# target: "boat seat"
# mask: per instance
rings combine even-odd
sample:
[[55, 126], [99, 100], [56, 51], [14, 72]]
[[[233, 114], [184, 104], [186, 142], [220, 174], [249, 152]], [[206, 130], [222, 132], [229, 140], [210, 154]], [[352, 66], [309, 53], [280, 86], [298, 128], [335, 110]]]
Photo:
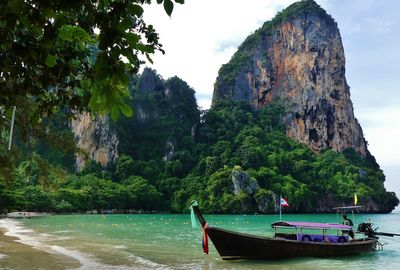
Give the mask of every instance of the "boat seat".
[[276, 233], [275, 236], [275, 238], [281, 238], [291, 240], [297, 240], [297, 235], [295, 234], [280, 233]]
[[330, 243], [335, 243], [348, 242], [349, 240], [347, 234], [346, 236], [330, 235], [326, 235], [306, 234], [298, 234], [296, 239], [299, 241], [307, 241], [320, 242], [324, 242], [325, 239], [328, 239]]

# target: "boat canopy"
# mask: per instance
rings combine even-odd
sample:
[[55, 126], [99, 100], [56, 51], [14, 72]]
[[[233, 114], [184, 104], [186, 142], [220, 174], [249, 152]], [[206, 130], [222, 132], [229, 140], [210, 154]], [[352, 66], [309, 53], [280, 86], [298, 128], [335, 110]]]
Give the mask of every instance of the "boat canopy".
[[345, 211], [346, 210], [358, 210], [362, 208], [362, 206], [358, 205], [354, 206], [348, 206], [334, 207], [333, 209], [338, 211], [341, 210]]
[[322, 230], [328, 229], [343, 230], [348, 231], [352, 229], [352, 227], [350, 226], [345, 225], [336, 223], [327, 223], [307, 222], [293, 222], [279, 221], [272, 224], [270, 225], [273, 227], [289, 227], [294, 228], [319, 229], [324, 229]]

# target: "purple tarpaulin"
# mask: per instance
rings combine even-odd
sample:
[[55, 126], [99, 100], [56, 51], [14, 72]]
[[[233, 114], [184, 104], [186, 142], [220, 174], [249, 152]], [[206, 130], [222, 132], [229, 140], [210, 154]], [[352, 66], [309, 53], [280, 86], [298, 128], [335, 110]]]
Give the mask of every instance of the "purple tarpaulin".
[[321, 229], [330, 229], [347, 230], [351, 230], [352, 228], [351, 226], [335, 223], [327, 223], [307, 222], [291, 222], [279, 221], [274, 223], [270, 226], [275, 227], [289, 227], [300, 228]]

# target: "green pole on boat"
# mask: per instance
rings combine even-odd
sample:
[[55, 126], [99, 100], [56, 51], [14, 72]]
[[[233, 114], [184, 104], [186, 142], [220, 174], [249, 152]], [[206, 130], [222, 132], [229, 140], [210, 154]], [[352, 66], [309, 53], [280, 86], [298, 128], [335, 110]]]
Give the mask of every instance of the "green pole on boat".
[[195, 216], [194, 209], [193, 211], [193, 206], [198, 206], [198, 204], [196, 200], [195, 200], [193, 201], [192, 201], [191, 205], [189, 209], [190, 209], [190, 213], [191, 219], [192, 228], [200, 228], [199, 224]]

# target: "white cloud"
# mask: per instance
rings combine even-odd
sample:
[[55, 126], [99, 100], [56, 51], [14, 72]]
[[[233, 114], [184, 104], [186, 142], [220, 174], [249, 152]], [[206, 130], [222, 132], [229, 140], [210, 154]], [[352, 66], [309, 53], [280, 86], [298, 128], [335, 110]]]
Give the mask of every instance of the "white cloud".
[[400, 160], [399, 156], [400, 150], [400, 128], [397, 124], [400, 118], [400, 111], [398, 107], [390, 107], [386, 108], [382, 108], [365, 110], [360, 113], [358, 117], [363, 128], [366, 140], [369, 142], [369, 150], [376, 158], [379, 164], [384, 164], [388, 167], [400, 166]]
[[394, 191], [399, 197], [400, 193], [400, 184], [398, 181], [400, 174], [400, 155], [399, 157], [400, 149], [400, 126], [397, 124], [400, 118], [400, 111], [398, 106], [392, 106], [394, 107], [380, 108], [373, 108], [361, 110], [358, 117], [363, 128], [365, 137], [369, 144], [368, 149], [376, 159], [382, 170], [384, 171], [386, 178], [385, 186], [388, 191]]

